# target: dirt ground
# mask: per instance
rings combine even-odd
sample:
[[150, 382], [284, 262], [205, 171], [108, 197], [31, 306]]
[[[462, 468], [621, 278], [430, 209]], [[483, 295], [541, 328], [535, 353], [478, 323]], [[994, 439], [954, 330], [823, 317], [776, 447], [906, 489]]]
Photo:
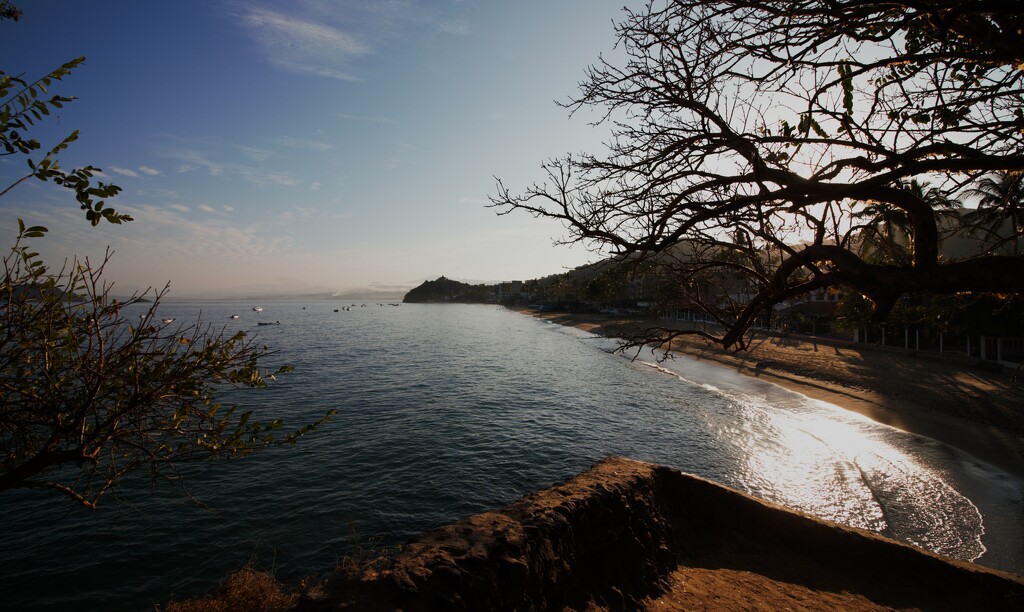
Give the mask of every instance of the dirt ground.
[[706, 611], [739, 610], [755, 612], [775, 612], [781, 610], [800, 612], [814, 612], [824, 610], [848, 610], [873, 611], [890, 610], [894, 608], [877, 604], [861, 594], [846, 592], [829, 592], [794, 583], [782, 582], [752, 571], [722, 568], [689, 567], [684, 565], [671, 574], [666, 593], [659, 597], [645, 600], [643, 604], [648, 611]]

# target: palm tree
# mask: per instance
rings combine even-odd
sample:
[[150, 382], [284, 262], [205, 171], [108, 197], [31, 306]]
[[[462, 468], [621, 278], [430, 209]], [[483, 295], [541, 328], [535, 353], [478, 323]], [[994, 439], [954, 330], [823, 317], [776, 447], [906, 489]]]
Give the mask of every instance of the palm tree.
[[[863, 241], [861, 247], [861, 256], [870, 258], [880, 263], [906, 265], [911, 262], [913, 249], [913, 236], [910, 219], [904, 210], [882, 202], [872, 202], [854, 214], [854, 218], [865, 219], [861, 234]], [[959, 205], [943, 191], [926, 183], [913, 179], [901, 183], [901, 188], [911, 191], [915, 196], [929, 204], [935, 211], [937, 217], [953, 214]]]
[[902, 264], [910, 262], [908, 249], [912, 242], [909, 219], [903, 210], [884, 203], [874, 202], [854, 214], [857, 219], [866, 219], [861, 232], [862, 241], [860, 249], [861, 256], [876, 263]]
[[[1012, 171], [1001, 171], [986, 176], [979, 180], [974, 188], [967, 191], [966, 195], [979, 198], [978, 208], [974, 216], [975, 223], [997, 238], [997, 245], [1010, 240], [1013, 245], [1013, 256], [1020, 255], [1019, 239], [1024, 221], [1024, 173]], [[1006, 222], [1010, 221], [1011, 233], [1009, 237], [1002, 236], [999, 232]]]

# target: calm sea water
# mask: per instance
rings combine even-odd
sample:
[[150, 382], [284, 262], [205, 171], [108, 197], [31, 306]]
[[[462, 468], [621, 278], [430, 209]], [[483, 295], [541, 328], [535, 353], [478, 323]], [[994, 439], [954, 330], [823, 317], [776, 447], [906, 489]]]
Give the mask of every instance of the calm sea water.
[[[293, 447], [272, 450], [244, 460], [192, 466], [185, 470], [190, 493], [206, 505], [201, 507], [167, 486], [152, 493], [145, 478], [125, 484], [120, 493], [131, 506], [106, 499], [97, 513], [80, 510], [61, 499], [28, 491], [0, 496], [0, 599], [8, 609], [152, 609], [153, 604], [208, 592], [230, 571], [254, 559], [286, 581], [327, 572], [354, 549], [401, 543], [420, 531], [481, 511], [493, 509], [576, 474], [607, 455], [622, 455], [668, 465], [831, 520], [876, 531], [951, 556], [1024, 574], [1024, 482], [950, 447], [896, 430], [765, 383], [687, 358], [659, 363], [647, 352], [634, 361], [608, 352], [614, 342], [491, 306], [359, 305], [346, 312], [335, 302], [268, 302], [259, 314], [247, 303], [163, 304], [160, 315], [189, 323], [197, 318], [256, 333], [262, 342], [280, 351], [275, 360], [297, 368], [264, 391], [232, 393], [230, 401], [301, 424], [336, 408], [337, 418]], [[280, 325], [257, 327], [257, 321], [280, 321]]]

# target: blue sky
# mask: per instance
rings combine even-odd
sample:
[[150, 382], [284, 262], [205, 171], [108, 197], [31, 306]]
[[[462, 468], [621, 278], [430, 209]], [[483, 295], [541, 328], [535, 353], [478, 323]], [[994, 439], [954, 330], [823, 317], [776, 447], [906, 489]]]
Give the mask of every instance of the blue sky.
[[[80, 98], [35, 134], [46, 146], [76, 128], [82, 137], [62, 158], [65, 168], [93, 163], [125, 191], [110, 203], [137, 218], [129, 225], [90, 227], [68, 193], [36, 181], [24, 183], [0, 200], [6, 235], [14, 237], [17, 217], [50, 227], [50, 234], [32, 245], [54, 264], [73, 254], [100, 258], [108, 244], [116, 252], [106, 274], [124, 291], [172, 283], [172, 296], [232, 296], [270, 292], [340, 291], [410, 285], [441, 275], [478, 282], [543, 277], [596, 259], [580, 247], [552, 246], [562, 227], [524, 215], [499, 217], [485, 206], [497, 175], [515, 189], [541, 178], [540, 162], [566, 153], [598, 150], [606, 133], [554, 103], [573, 95], [587, 65], [614, 51], [613, 21], [622, 17], [622, 0], [521, 0], [513, 3], [484, 0], [301, 0], [288, 2], [215, 0], [170, 2], [35, 0], [17, 3], [26, 12], [21, 22], [0, 22], [0, 55], [7, 73], [38, 77], [73, 57], [87, 56], [86, 64], [52, 91]], [[25, 171], [24, 159], [0, 158], [0, 179], [4, 187]]]

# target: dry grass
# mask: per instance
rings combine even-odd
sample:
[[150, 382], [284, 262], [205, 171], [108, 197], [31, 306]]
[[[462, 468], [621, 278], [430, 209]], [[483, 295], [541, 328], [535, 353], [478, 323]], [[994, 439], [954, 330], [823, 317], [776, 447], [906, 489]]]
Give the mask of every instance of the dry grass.
[[[312, 576], [302, 580], [290, 590], [271, 574], [259, 568], [257, 561], [251, 560], [247, 565], [229, 575], [214, 592], [200, 598], [168, 603], [161, 612], [280, 612], [294, 609], [302, 597], [321, 597], [320, 586]], [[343, 557], [335, 568], [335, 572], [351, 576], [355, 579], [367, 572], [376, 573], [391, 567], [395, 559], [402, 551], [402, 546], [386, 546], [382, 544], [383, 536], [361, 537], [350, 523], [350, 552]]]
[[164, 608], [165, 612], [278, 612], [291, 609], [298, 599], [298, 593], [285, 593], [280, 582], [270, 574], [249, 565], [229, 575], [214, 594], [202, 598], [170, 603]]

